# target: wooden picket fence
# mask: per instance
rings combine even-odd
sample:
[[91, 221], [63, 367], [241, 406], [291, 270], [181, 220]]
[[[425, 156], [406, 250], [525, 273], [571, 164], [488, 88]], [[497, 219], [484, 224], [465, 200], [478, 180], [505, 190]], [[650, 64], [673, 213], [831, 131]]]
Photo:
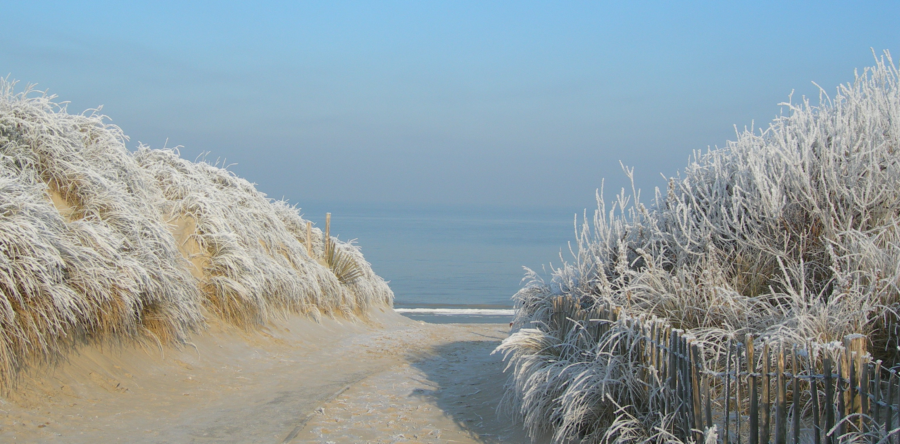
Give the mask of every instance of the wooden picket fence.
[[841, 345], [770, 343], [748, 337], [730, 341], [715, 353], [706, 353], [699, 342], [683, 331], [672, 328], [664, 320], [623, 316], [617, 308], [594, 307], [585, 311], [573, 297], [554, 298], [550, 327], [563, 338], [576, 330], [585, 341], [600, 341], [615, 323], [629, 331], [633, 344], [619, 344], [620, 350], [639, 360], [644, 371], [639, 377], [660, 396], [650, 404], [652, 410], [674, 415], [668, 431], [683, 441], [703, 441], [704, 431], [716, 425], [720, 442], [727, 444], [793, 443], [834, 444], [851, 439], [879, 443], [900, 443], [900, 375], [893, 369], [885, 368], [880, 361], [873, 361], [866, 349], [867, 339], [861, 335], [846, 336]]

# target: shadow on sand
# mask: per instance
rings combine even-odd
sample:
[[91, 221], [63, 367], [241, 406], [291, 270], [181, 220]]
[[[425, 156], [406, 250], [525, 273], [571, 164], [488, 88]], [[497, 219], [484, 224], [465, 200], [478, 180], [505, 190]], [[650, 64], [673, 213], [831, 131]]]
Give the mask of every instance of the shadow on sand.
[[416, 389], [410, 396], [423, 398], [437, 406], [476, 442], [487, 443], [530, 443], [520, 424], [509, 414], [498, 414], [497, 407], [503, 396], [507, 375], [503, 372], [505, 365], [500, 354], [490, 355], [509, 331], [504, 324], [498, 324], [496, 334], [482, 335], [484, 340], [460, 341], [442, 345], [432, 349], [435, 357], [416, 362], [412, 365], [426, 375], [427, 385], [434, 389]]

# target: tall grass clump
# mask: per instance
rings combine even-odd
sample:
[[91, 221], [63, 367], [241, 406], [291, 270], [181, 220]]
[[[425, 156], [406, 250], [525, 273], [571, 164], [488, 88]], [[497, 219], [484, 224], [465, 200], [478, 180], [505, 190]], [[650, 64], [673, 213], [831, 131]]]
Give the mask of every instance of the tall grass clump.
[[125, 147], [125, 137], [118, 128], [107, 124], [97, 111], [73, 116], [48, 96], [28, 90], [14, 94], [13, 83], [0, 80], [0, 245], [0, 382], [4, 387], [27, 359], [49, 360], [80, 338], [152, 336], [162, 341], [177, 340], [202, 320], [195, 286], [168, 231], [152, 203], [161, 198], [152, 178], [139, 167]]
[[[305, 243], [305, 222], [294, 209], [283, 202], [273, 202], [247, 181], [222, 168], [202, 162], [191, 162], [181, 158], [173, 150], [152, 150], [142, 147], [135, 155], [138, 163], [155, 178], [164, 197], [159, 204], [159, 213], [189, 226], [194, 230], [184, 242], [196, 241], [196, 248], [188, 253], [199, 258], [195, 263], [205, 272], [199, 277], [205, 305], [222, 317], [238, 324], [261, 324], [277, 313], [293, 312], [310, 313], [317, 318], [321, 311], [346, 314], [363, 313], [372, 305], [390, 304], [392, 295], [383, 280], [377, 277], [355, 248], [332, 239], [328, 240], [361, 270], [367, 271], [365, 282], [342, 282], [329, 268], [308, 255]], [[325, 248], [321, 230], [315, 229], [314, 256], [323, 257]]]
[[[571, 260], [552, 270], [549, 284], [530, 271], [525, 285], [514, 297], [518, 309], [512, 335], [500, 346], [513, 368], [506, 405], [523, 416], [531, 434], [553, 433], [555, 443], [578, 438], [588, 442], [669, 440], [659, 435], [661, 419], [643, 407], [652, 399], [630, 369], [619, 370], [616, 363], [623, 357], [610, 352], [611, 336], [584, 345], [573, 338], [559, 339], [550, 322], [553, 297], [572, 297], [585, 309], [597, 306], [619, 307], [624, 317], [657, 317], [693, 336], [713, 355], [726, 340], [752, 333], [763, 340], [828, 343], [857, 332], [867, 336], [871, 353], [891, 364], [898, 363], [900, 288], [900, 93], [897, 68], [887, 52], [849, 84], [841, 85], [832, 98], [821, 90], [818, 106], [808, 101], [781, 104], [789, 111], [761, 131], [745, 130], [723, 148], [697, 153], [685, 170], [669, 180], [666, 190], [656, 190], [653, 205], [645, 206], [639, 190], [624, 191], [610, 204], [597, 195], [598, 210], [577, 229]], [[560, 348], [570, 350], [562, 357], [555, 355]]]
[[[11, 389], [19, 372], [31, 364], [52, 363], [81, 342], [149, 340], [160, 343], [180, 342], [212, 315], [244, 328], [262, 325], [276, 315], [303, 313], [318, 318], [322, 312], [363, 318], [371, 307], [391, 306], [393, 295], [384, 281], [373, 272], [356, 247], [345, 242], [323, 239], [317, 228], [312, 258], [304, 245], [306, 224], [295, 207], [268, 199], [251, 184], [221, 167], [181, 160], [175, 151], [140, 148], [136, 153], [126, 150], [127, 137], [96, 110], [74, 115], [46, 94], [29, 88], [15, 93], [15, 83], [0, 78], [0, 390]], [[320, 264], [325, 242], [331, 242], [357, 274], [343, 283], [327, 266]]]

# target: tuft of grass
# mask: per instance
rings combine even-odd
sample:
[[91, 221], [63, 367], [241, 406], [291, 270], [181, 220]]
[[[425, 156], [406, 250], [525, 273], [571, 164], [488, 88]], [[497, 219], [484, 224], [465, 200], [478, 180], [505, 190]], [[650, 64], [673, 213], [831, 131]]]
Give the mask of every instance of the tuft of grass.
[[336, 241], [332, 238], [326, 239], [326, 245], [324, 259], [326, 263], [334, 274], [342, 284], [348, 284], [353, 283], [363, 276], [363, 271], [354, 259], [348, 254], [338, 248]]

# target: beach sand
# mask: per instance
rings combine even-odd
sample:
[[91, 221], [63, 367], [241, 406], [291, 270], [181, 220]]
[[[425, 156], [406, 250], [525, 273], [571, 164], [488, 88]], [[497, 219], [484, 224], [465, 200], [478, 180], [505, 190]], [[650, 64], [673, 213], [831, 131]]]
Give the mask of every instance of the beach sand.
[[528, 442], [520, 426], [494, 413], [506, 379], [501, 359], [489, 354], [508, 333], [507, 324], [429, 324], [410, 320], [387, 310], [366, 323], [324, 319], [319, 324], [304, 318], [291, 318], [250, 333], [223, 325], [212, 325], [180, 349], [152, 345], [84, 346], [65, 362], [40, 368], [25, 375], [16, 391], [0, 399], [0, 441], [88, 443], [99, 442], [260, 442], [327, 443], [450, 442], [471, 443]]

